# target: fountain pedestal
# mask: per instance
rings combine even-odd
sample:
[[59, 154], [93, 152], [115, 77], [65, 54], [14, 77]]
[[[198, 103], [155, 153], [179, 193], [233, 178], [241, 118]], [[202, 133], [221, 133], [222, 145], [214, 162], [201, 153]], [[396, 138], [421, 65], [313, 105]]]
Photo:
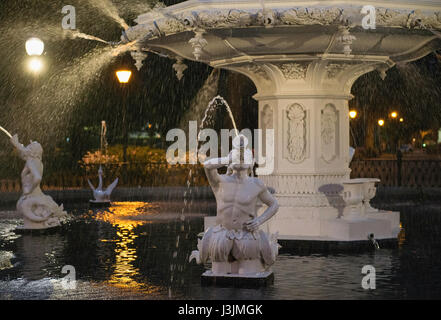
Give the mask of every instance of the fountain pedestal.
[[441, 48], [441, 40], [433, 32], [441, 29], [440, 9], [431, 0], [397, 0], [375, 2], [376, 29], [366, 29], [363, 23], [365, 17], [363, 13], [364, 2], [348, 0], [297, 1], [285, 0], [264, 2], [251, 0], [191, 0], [138, 16], [136, 25], [126, 30], [125, 38], [138, 41], [138, 47], [143, 50], [205, 63], [211, 66], [241, 73], [249, 77], [258, 89], [255, 98], [259, 103], [259, 128], [274, 130], [274, 170], [268, 175], [258, 176], [266, 185], [275, 189], [280, 208], [278, 215], [265, 226], [270, 232], [279, 232], [280, 240], [349, 241], [366, 240], [369, 234], [374, 233], [376, 238], [396, 238], [399, 228], [399, 213], [380, 211], [374, 212], [366, 203], [358, 210], [365, 212], [366, 219], [351, 221], [344, 218], [348, 211], [342, 194], [344, 181], [349, 179], [349, 131], [348, 100], [352, 99], [351, 86], [363, 74], [377, 70], [381, 78], [386, 77], [386, 71], [397, 63], [404, 63], [422, 58], [434, 50]]
[[[258, 176], [266, 185], [275, 189], [280, 208], [277, 216], [267, 224], [268, 232], [279, 232], [279, 240], [300, 240], [351, 241], [366, 240], [369, 234], [374, 233], [376, 238], [390, 239], [396, 237], [399, 230], [399, 214], [395, 213], [378, 211], [376, 216], [368, 219], [364, 213], [365, 207], [362, 202], [368, 189], [366, 181], [348, 185], [358, 188], [358, 204], [346, 204], [343, 191], [347, 187], [342, 183], [348, 180], [350, 173], [348, 100], [352, 98], [350, 91], [352, 84], [360, 75], [379, 68], [387, 68], [394, 63], [385, 57], [365, 60], [359, 58], [346, 56], [342, 54], [323, 57], [319, 59], [276, 62], [263, 61], [255, 64], [258, 68], [229, 67], [229, 69], [244, 73], [252, 79], [259, 91], [255, 97], [259, 102], [259, 125], [265, 136], [267, 128], [274, 130], [274, 170], [272, 174]], [[376, 194], [370, 188], [370, 199]], [[262, 154], [268, 154], [268, 150], [262, 150]]]

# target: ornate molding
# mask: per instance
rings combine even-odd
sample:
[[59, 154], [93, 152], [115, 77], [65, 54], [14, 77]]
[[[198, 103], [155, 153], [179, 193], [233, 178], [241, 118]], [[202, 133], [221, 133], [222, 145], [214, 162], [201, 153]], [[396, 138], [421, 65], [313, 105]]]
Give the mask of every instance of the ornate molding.
[[197, 14], [197, 25], [207, 28], [219, 28], [242, 27], [249, 26], [255, 23], [255, 18], [253, 14], [249, 12], [242, 10], [233, 9], [229, 10], [218, 10], [202, 11]]
[[[295, 7], [279, 8], [271, 8], [271, 4], [267, 4], [264, 10], [254, 2], [250, 2], [249, 7], [242, 9], [207, 9], [202, 6], [193, 7], [185, 10], [182, 5], [173, 13], [174, 6], [166, 8], [160, 7], [154, 8], [151, 12], [141, 15], [135, 20], [139, 24], [128, 29], [127, 34], [130, 40], [155, 38], [163, 34], [173, 34], [186, 31], [191, 31], [195, 28], [212, 29], [253, 27], [260, 26], [271, 27], [275, 25], [297, 26], [318, 25], [324, 26], [329, 25], [361, 25], [362, 16], [360, 12], [362, 6], [343, 6], [339, 8], [328, 6]], [[393, 27], [427, 29], [434, 29], [441, 30], [441, 10], [415, 10], [415, 5], [407, 9], [398, 9], [382, 7], [376, 7], [377, 18], [375, 23], [380, 27]]]
[[279, 69], [283, 74], [285, 79], [288, 80], [296, 80], [305, 79], [308, 69], [309, 63], [276, 63], [275, 66], [279, 68]]
[[287, 123], [285, 137], [286, 135], [286, 155], [288, 160], [294, 163], [298, 163], [303, 161], [306, 157], [306, 142], [307, 144], [306, 135], [306, 115], [307, 117], [306, 111], [300, 104], [294, 103], [287, 107], [284, 118], [286, 123]]
[[135, 61], [135, 66], [139, 72], [143, 65], [143, 61], [147, 58], [148, 54], [139, 50], [135, 50], [137, 51], [131, 51], [130, 53], [132, 57]]
[[314, 207], [318, 206], [323, 207], [330, 206], [330, 203], [341, 197], [340, 195], [343, 190], [341, 182], [349, 178], [349, 175], [343, 174], [331, 174], [329, 175], [279, 175], [259, 176], [266, 186], [274, 188], [276, 192], [275, 194], [281, 206], [295, 206]]
[[351, 46], [353, 42], [357, 39], [356, 37], [350, 34], [350, 28], [345, 26], [340, 26], [339, 28], [341, 33], [339, 37], [337, 39], [343, 46], [343, 53], [347, 56], [351, 55], [352, 50]]
[[196, 60], [199, 60], [203, 53], [203, 48], [209, 44], [203, 36], [205, 32], [205, 30], [194, 30], [195, 36], [188, 41], [189, 43], [193, 48], [193, 54]]
[[248, 64], [243, 67], [247, 70], [247, 71], [266, 81], [271, 81], [271, 79], [264, 67], [258, 64]]
[[326, 25], [337, 24], [341, 22], [343, 18], [344, 9], [336, 8], [293, 8], [283, 11], [279, 11], [279, 18], [282, 24], [291, 25]]
[[182, 79], [184, 71], [189, 67], [183, 62], [183, 58], [179, 56], [177, 56], [176, 59], [176, 63], [172, 66], [176, 73], [176, 76], [179, 81]]
[[354, 65], [354, 63], [345, 62], [343, 63], [330, 63], [325, 66], [326, 74], [327, 79], [334, 79], [338, 77], [338, 75], [348, 69]]
[[321, 112], [321, 144], [322, 158], [328, 163], [335, 159], [337, 155], [338, 127], [339, 127], [338, 120], [338, 112], [336, 108], [333, 104], [327, 104]]

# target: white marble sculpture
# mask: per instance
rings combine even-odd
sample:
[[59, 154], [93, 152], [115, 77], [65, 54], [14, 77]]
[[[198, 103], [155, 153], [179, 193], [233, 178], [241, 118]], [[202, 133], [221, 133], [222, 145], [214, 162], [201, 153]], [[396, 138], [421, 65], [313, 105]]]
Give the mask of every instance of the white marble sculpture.
[[[204, 163], [205, 171], [217, 202], [216, 226], [208, 228], [199, 242], [197, 251], [193, 251], [189, 261], [195, 258], [197, 263], [205, 263], [210, 260], [212, 264], [212, 270], [203, 275], [238, 275], [244, 277], [254, 277], [265, 272], [275, 262], [278, 251], [277, 236], [268, 234], [258, 228], [276, 214], [279, 207], [277, 200], [273, 197], [261, 180], [250, 176], [254, 162], [252, 152], [246, 148], [247, 142], [245, 136], [237, 136], [233, 141], [233, 149], [227, 158], [210, 159]], [[259, 200], [269, 207], [258, 217], [256, 208]], [[228, 169], [226, 174], [219, 174], [218, 169], [227, 165]]]
[[11, 138], [11, 142], [18, 152], [20, 156], [26, 163], [21, 175], [23, 194], [17, 204], [17, 210], [23, 215], [24, 225], [21, 229], [45, 229], [60, 226], [63, 221], [67, 220], [68, 216], [64, 210], [63, 205], [59, 206], [51, 197], [44, 194], [40, 187], [43, 174], [43, 169], [42, 156], [43, 150], [41, 145], [37, 142], [32, 142], [26, 147], [19, 142], [17, 134]]
[[93, 191], [93, 193], [95, 200], [91, 200], [92, 203], [110, 203], [110, 196], [114, 189], [118, 183], [119, 179], [117, 177], [104, 191], [103, 188], [103, 177], [102, 179], [103, 171], [101, 166], [100, 166], [98, 171], [99, 183], [97, 188], [94, 187], [94, 186], [89, 179], [88, 182], [90, 187]]

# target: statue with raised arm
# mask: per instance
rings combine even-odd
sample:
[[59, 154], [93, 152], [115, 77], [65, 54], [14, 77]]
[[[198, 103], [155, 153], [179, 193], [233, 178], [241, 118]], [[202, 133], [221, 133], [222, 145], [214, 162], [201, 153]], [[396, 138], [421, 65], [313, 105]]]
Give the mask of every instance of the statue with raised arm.
[[[197, 263], [204, 263], [211, 261], [213, 269], [207, 273], [213, 275], [239, 275], [243, 277], [255, 276], [267, 270], [276, 260], [279, 246], [275, 235], [269, 235], [258, 228], [264, 223], [274, 216], [278, 210], [279, 206], [277, 201], [268, 190], [261, 180], [251, 176], [254, 163], [252, 151], [246, 148], [247, 142], [246, 137], [240, 135], [233, 138], [233, 149], [227, 157], [223, 158], [210, 159], [203, 164], [208, 180], [216, 198], [217, 206], [216, 226], [208, 228], [205, 232], [203, 238], [198, 243], [198, 250], [192, 252], [190, 260], [195, 258]], [[257, 207], [260, 201], [268, 206], [261, 216], [257, 216]], [[218, 174], [218, 169], [227, 165], [227, 174]]]
[[62, 205], [58, 206], [51, 197], [44, 195], [40, 187], [43, 174], [43, 169], [42, 156], [43, 150], [41, 145], [37, 142], [32, 142], [26, 147], [19, 142], [17, 134], [11, 138], [11, 142], [18, 152], [20, 157], [25, 161], [25, 166], [21, 174], [22, 187], [23, 193], [17, 204], [17, 210], [23, 215], [24, 223], [23, 229], [44, 229], [59, 226], [61, 222], [67, 219], [68, 215], [64, 210]]

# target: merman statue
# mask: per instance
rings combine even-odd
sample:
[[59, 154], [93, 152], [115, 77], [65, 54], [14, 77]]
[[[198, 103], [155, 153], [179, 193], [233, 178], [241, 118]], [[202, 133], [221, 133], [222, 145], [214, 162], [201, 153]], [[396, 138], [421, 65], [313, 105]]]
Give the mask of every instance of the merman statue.
[[[258, 228], [275, 215], [280, 205], [260, 179], [251, 176], [254, 163], [252, 151], [246, 148], [247, 140], [245, 136], [239, 135], [233, 139], [233, 149], [227, 157], [223, 158], [210, 159], [203, 164], [210, 185], [216, 197], [217, 207], [216, 226], [206, 230], [202, 239], [198, 241], [198, 250], [191, 252], [190, 261], [194, 258], [199, 264], [211, 261], [212, 269], [204, 273], [202, 277], [235, 277], [245, 278], [250, 277], [255, 278], [260, 276], [265, 277], [272, 274], [268, 268], [275, 262], [278, 252], [277, 235], [269, 235]], [[267, 209], [258, 217], [257, 208], [259, 201], [267, 205]], [[218, 169], [227, 165], [227, 174], [219, 174]]]
[[43, 174], [43, 167], [42, 158], [43, 150], [41, 145], [37, 142], [31, 142], [26, 148], [19, 142], [17, 134], [11, 137], [11, 142], [18, 152], [20, 157], [25, 161], [25, 166], [21, 174], [22, 187], [23, 193], [17, 204], [17, 209], [23, 216], [24, 222], [24, 226], [18, 229], [24, 230], [45, 229], [60, 226], [63, 221], [67, 220], [68, 216], [64, 210], [62, 205], [60, 206], [49, 196], [43, 194], [40, 187]]

